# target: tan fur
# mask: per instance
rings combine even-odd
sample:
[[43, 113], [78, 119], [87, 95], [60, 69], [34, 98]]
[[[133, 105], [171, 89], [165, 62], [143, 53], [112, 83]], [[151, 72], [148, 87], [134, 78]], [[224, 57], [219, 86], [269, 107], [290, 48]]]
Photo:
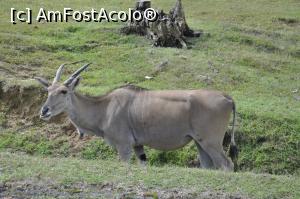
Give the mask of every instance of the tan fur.
[[[133, 147], [137, 155], [143, 155], [143, 146], [148, 146], [155, 149], [162, 150], [174, 150], [182, 147], [194, 140], [199, 151], [202, 168], [217, 169], [232, 171], [233, 167], [232, 161], [226, 156], [223, 150], [222, 143], [225, 133], [227, 129], [234, 104], [232, 98], [218, 91], [198, 90], [151, 91], [130, 85], [116, 89], [106, 95], [95, 98], [81, 95], [73, 91], [78, 82], [70, 85], [60, 85], [56, 83], [48, 88], [49, 95], [44, 107], [48, 107], [51, 113], [50, 118], [62, 112], [66, 112], [74, 125], [78, 128], [79, 132], [102, 136], [108, 143], [116, 148], [122, 160], [129, 161]], [[61, 94], [61, 90], [67, 90], [67, 94]]]

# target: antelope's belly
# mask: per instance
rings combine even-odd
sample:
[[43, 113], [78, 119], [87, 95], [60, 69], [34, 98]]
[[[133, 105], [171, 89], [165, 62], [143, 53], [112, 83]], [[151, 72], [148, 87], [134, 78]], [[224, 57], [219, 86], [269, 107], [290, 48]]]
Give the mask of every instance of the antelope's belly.
[[170, 137], [160, 136], [152, 136], [151, 139], [145, 140], [144, 145], [149, 146], [149, 147], [154, 149], [166, 151], [171, 150], [175, 150], [183, 147], [189, 143], [192, 139], [191, 137], [187, 136], [173, 137], [175, 136]]
[[145, 145], [155, 149], [162, 150], [174, 150], [180, 148], [184, 146], [191, 141], [191, 137], [189, 135], [190, 129], [188, 129], [188, 125], [185, 124], [169, 126], [166, 122], [165, 125], [159, 124], [161, 125], [152, 125], [140, 131], [139, 132], [136, 137], [139, 142], [143, 145]]

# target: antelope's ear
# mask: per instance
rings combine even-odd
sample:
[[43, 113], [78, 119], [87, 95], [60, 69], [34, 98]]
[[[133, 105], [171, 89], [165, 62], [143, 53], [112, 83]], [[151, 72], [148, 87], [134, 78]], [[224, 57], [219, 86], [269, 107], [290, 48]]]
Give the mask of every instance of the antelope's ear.
[[49, 82], [45, 79], [40, 77], [34, 77], [35, 81], [36, 80], [46, 88], [48, 88], [50, 86]]
[[81, 78], [79, 75], [78, 77], [74, 78], [70, 84], [68, 85], [69, 89], [73, 90], [79, 85]]

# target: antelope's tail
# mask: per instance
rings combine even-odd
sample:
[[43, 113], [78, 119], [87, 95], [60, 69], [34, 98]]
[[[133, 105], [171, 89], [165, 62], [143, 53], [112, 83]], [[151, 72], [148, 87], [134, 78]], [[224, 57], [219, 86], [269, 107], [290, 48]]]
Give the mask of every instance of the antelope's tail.
[[231, 135], [231, 140], [229, 148], [229, 153], [228, 151], [229, 156], [232, 160], [234, 164], [234, 171], [236, 171], [238, 166], [237, 164], [238, 154], [238, 149], [235, 142], [235, 138], [234, 133], [235, 129], [236, 117], [236, 106], [234, 101], [232, 100], [233, 105], [232, 109], [233, 113], [233, 121]]

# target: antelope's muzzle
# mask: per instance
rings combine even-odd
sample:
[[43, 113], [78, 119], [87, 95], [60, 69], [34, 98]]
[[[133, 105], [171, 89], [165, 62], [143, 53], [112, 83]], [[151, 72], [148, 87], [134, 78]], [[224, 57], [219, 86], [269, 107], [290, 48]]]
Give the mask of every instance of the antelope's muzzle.
[[51, 114], [49, 107], [45, 106], [43, 108], [42, 106], [40, 117], [42, 119], [46, 119], [50, 118]]

